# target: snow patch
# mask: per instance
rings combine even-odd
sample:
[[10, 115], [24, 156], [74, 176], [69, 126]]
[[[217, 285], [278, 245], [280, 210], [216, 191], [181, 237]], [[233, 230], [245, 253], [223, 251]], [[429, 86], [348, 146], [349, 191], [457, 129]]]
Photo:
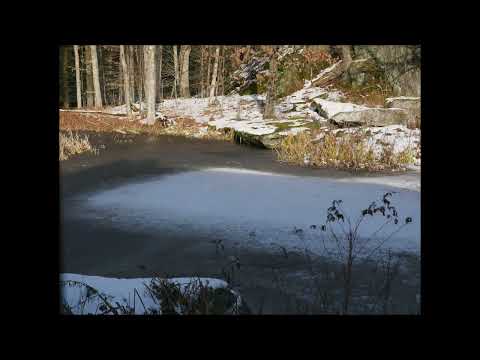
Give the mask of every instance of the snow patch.
[[[161, 310], [160, 306], [147, 289], [153, 278], [135, 278], [131, 279], [119, 278], [111, 278], [67, 273], [59, 274], [62, 287], [62, 299], [72, 310], [73, 314], [96, 314], [100, 313], [99, 308], [104, 302], [100, 297], [96, 296], [84, 286], [79, 284], [86, 284], [99, 292], [111, 305], [119, 304], [133, 308], [136, 315], [143, 314], [149, 309]], [[169, 282], [180, 286], [181, 291], [185, 291], [188, 285], [194, 282], [198, 281], [203, 285], [214, 289], [219, 288], [229, 288], [228, 283], [222, 280], [214, 278], [179, 277], [175, 278], [165, 279]], [[239, 294], [233, 293], [237, 298], [237, 302], [240, 301]], [[83, 306], [77, 306], [81, 301], [85, 301]]]

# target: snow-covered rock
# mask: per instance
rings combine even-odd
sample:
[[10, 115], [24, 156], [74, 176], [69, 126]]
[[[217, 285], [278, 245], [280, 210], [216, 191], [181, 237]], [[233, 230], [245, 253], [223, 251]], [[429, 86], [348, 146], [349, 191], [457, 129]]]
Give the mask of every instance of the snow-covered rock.
[[387, 108], [400, 108], [406, 110], [409, 116], [408, 120], [411, 125], [420, 127], [421, 111], [421, 101], [420, 97], [407, 97], [403, 96], [401, 97], [397, 97], [387, 98], [385, 104]]
[[358, 109], [346, 111], [341, 111], [330, 117], [330, 121], [336, 125], [341, 127], [358, 126], [377, 126], [400, 125], [407, 125], [408, 121], [408, 114], [405, 110], [396, 108], [390, 108], [386, 109], [382, 108], [361, 108], [363, 109]]

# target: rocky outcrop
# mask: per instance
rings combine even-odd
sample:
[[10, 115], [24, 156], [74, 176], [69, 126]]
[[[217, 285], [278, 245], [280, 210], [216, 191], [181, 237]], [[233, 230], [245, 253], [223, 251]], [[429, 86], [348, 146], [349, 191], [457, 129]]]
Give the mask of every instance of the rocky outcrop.
[[369, 58], [356, 59], [348, 63], [348, 66], [341, 60], [324, 70], [309, 82], [309, 86], [322, 87], [327, 85], [340, 78], [344, 81], [349, 81], [355, 86], [361, 86], [373, 77], [377, 70], [376, 65], [373, 59], [369, 57]]
[[319, 97], [312, 99], [319, 109], [318, 113], [331, 123], [339, 127], [368, 126], [407, 125], [408, 118], [408, 114], [405, 110], [397, 108], [391, 108], [387, 109], [381, 108], [370, 108], [365, 106], [347, 103], [326, 100]]
[[406, 111], [402, 109], [390, 108], [392, 109], [376, 108], [367, 108], [363, 109], [345, 112], [340, 112], [329, 118], [330, 122], [340, 127], [369, 126], [381, 127], [391, 125], [407, 125], [408, 115]]
[[419, 129], [421, 120], [421, 102], [420, 97], [394, 97], [392, 98], [387, 98], [385, 106], [388, 108], [398, 108], [403, 109], [407, 112], [408, 116], [408, 125], [411, 129], [415, 127]]
[[252, 94], [257, 93], [257, 76], [262, 76], [266, 77], [267, 74], [264, 74], [266, 68], [269, 61], [268, 57], [254, 57], [246, 64], [242, 64], [239, 69], [232, 74], [232, 84], [233, 88], [232, 93], [245, 94], [243, 93]]
[[223, 115], [208, 122], [208, 125], [218, 130], [224, 129], [233, 131], [235, 139], [238, 143], [247, 144], [269, 148], [274, 147], [282, 138], [291, 134], [297, 134], [315, 127], [331, 125], [342, 128], [346, 127], [367, 126], [379, 127], [393, 125], [407, 125], [409, 115], [406, 109], [393, 107], [385, 108], [372, 108], [351, 103], [340, 102], [341, 93], [317, 87], [312, 87], [308, 82], [304, 88], [282, 99], [275, 107], [276, 120], [268, 120], [263, 118], [262, 111], [258, 104], [264, 98], [249, 96], [242, 96], [237, 99], [242, 111], [234, 112], [235, 106], [230, 111], [226, 107], [226, 101], [222, 100], [224, 105]]
[[[324, 60], [313, 63], [306, 58], [302, 47], [284, 45], [279, 48], [277, 62], [277, 96], [282, 97], [288, 95], [302, 87], [305, 79], [310, 78], [313, 71], [315, 73], [328, 66], [329, 61]], [[230, 94], [238, 94], [242, 95], [261, 94], [266, 91], [270, 74], [269, 67], [269, 56], [263, 56], [258, 52], [254, 57], [250, 58], [247, 63], [242, 64], [231, 76], [231, 80], [230, 87], [233, 89]]]
[[420, 45], [367, 45], [357, 45], [353, 47], [355, 57], [372, 57], [378, 67], [381, 71], [386, 81], [392, 88], [395, 96], [420, 96], [421, 92], [421, 49]]

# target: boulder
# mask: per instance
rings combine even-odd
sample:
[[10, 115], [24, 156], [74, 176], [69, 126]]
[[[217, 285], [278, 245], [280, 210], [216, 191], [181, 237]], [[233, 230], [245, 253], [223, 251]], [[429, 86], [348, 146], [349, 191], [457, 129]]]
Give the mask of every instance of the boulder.
[[259, 117], [254, 119], [222, 119], [212, 120], [208, 122], [208, 126], [217, 130], [229, 130], [233, 131], [235, 141], [240, 144], [245, 144], [272, 149], [282, 138], [292, 134], [297, 134], [310, 129], [308, 126], [314, 122], [312, 119], [302, 117], [302, 119], [295, 118], [293, 119], [284, 118], [279, 120], [271, 121]]
[[397, 108], [404, 109], [408, 114], [408, 126], [412, 128], [415, 127], [420, 128], [421, 112], [421, 102], [420, 97], [407, 97], [401, 96], [403, 97], [397, 97], [387, 98], [385, 106], [388, 108]]
[[404, 109], [392, 108], [387, 109], [381, 108], [365, 108], [363, 109], [345, 112], [339, 112], [330, 118], [330, 122], [337, 126], [341, 127], [364, 126], [377, 126], [400, 125], [407, 125], [408, 119], [408, 114]]

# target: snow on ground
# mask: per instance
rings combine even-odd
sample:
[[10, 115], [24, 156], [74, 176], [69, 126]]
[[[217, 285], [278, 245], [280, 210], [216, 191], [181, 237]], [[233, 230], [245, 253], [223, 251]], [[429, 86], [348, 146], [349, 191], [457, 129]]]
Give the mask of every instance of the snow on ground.
[[[259, 248], [269, 252], [273, 243], [291, 249], [302, 249], [306, 247], [319, 254], [325, 254], [319, 231], [310, 229], [310, 225], [324, 224], [328, 208], [333, 200], [343, 200], [344, 209], [354, 219], [373, 201], [379, 201], [387, 191], [397, 191], [392, 201], [402, 218], [409, 216], [413, 218], [413, 222], [391, 238], [386, 245], [396, 251], [409, 251], [418, 253], [420, 249], [420, 174], [396, 176], [333, 179], [261, 173], [236, 169], [231, 170], [223, 168], [187, 172], [122, 186], [106, 191], [91, 194], [81, 199], [77, 216], [87, 217], [98, 223], [123, 229], [183, 236], [198, 236], [224, 239], [226, 243], [240, 242], [241, 246]], [[374, 232], [383, 222], [382, 216], [366, 220], [360, 229], [360, 234], [365, 237]], [[387, 225], [376, 240], [381, 241], [381, 236], [393, 231], [395, 227]], [[303, 229], [301, 235], [293, 231], [294, 227]], [[252, 231], [256, 232], [254, 237], [248, 236]]]
[[[207, 132], [206, 125], [219, 129], [227, 128], [257, 136], [269, 135], [278, 131], [280, 135], [296, 134], [310, 129], [304, 125], [316, 121], [324, 122], [338, 114], [355, 112], [370, 111], [371, 108], [357, 104], [340, 102], [342, 96], [341, 92], [329, 88], [311, 87], [307, 81], [303, 88], [281, 99], [275, 107], [276, 117], [275, 121], [263, 118], [264, 95], [239, 95], [219, 96], [215, 97], [215, 104], [209, 105], [209, 98], [188, 98], [166, 99], [157, 105], [158, 114], [163, 114], [169, 118], [182, 117], [192, 118], [201, 125], [196, 136], [201, 137]], [[416, 133], [395, 125], [385, 127], [381, 130], [376, 130], [371, 139], [373, 145], [378, 148], [377, 144], [381, 141], [391, 142], [395, 140], [395, 151], [401, 151], [406, 145], [407, 138], [413, 138], [413, 142], [419, 139], [420, 133], [418, 129]], [[122, 105], [109, 109], [109, 113], [126, 114], [126, 106]], [[323, 113], [319, 114], [309, 107], [311, 100], [322, 107]], [[144, 103], [136, 105], [141, 108]]]
[[420, 98], [416, 97], [412, 97], [402, 96], [398, 96], [400, 97], [396, 97], [386, 98], [386, 102], [387, 104], [395, 100], [407, 100], [416, 101]]
[[332, 101], [317, 98], [313, 100], [318, 104], [321, 105], [322, 109], [326, 112], [328, 118], [332, 117], [339, 113], [351, 112], [358, 111], [363, 111], [369, 109], [367, 107], [351, 103], [347, 103]]
[[339, 132], [347, 134], [353, 134], [358, 133], [365, 135], [366, 146], [371, 147], [378, 157], [382, 152], [385, 146], [392, 146], [393, 152], [395, 153], [399, 153], [408, 149], [413, 150], [419, 157], [415, 165], [420, 166], [420, 157], [421, 131], [418, 129], [410, 129], [402, 125], [389, 125], [391, 126], [379, 127], [372, 127], [352, 128], [338, 129], [332, 130], [326, 129], [315, 137], [313, 141], [321, 140], [328, 132], [335, 134]]
[[296, 127], [283, 131], [278, 132], [279, 135], [296, 135], [304, 131], [310, 129], [306, 127]]
[[[149, 308], [159, 310], [160, 306], [157, 302], [150, 294], [145, 285], [149, 285], [153, 278], [140, 278], [124, 279], [82, 275], [67, 273], [59, 274], [62, 287], [62, 298], [72, 309], [74, 314], [98, 314], [100, 305], [104, 303], [100, 297], [96, 296], [86, 287], [73, 282], [86, 284], [101, 293], [104, 298], [112, 305], [119, 304], [133, 308], [135, 314], [144, 314]], [[180, 286], [181, 291], [185, 291], [186, 287], [193, 282], [199, 282], [205, 286], [213, 288], [229, 288], [228, 283], [222, 280], [213, 278], [197, 278], [183, 277], [181, 278], [173, 278], [166, 280], [172, 283]], [[77, 306], [82, 300], [86, 300], [84, 306]], [[234, 293], [237, 297], [237, 301], [240, 301], [238, 294]]]

